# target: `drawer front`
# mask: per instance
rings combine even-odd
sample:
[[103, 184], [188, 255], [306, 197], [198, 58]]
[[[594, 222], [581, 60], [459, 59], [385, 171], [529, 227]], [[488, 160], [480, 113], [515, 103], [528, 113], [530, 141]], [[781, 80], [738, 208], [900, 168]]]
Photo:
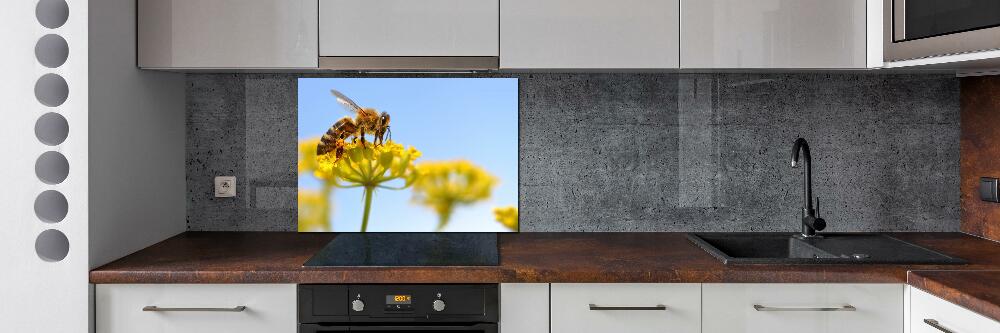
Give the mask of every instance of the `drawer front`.
[[499, 0], [319, 0], [319, 56], [489, 56], [494, 57], [499, 56]]
[[[910, 287], [910, 308], [909, 325], [912, 333], [940, 333], [944, 332], [965, 333], [993, 333], [1000, 332], [1000, 323], [957, 305], [944, 300], [916, 288]], [[940, 329], [931, 324], [936, 324]], [[931, 323], [925, 322], [925, 320], [931, 321]]]
[[[655, 332], [700, 332], [701, 300], [701, 286], [697, 284], [551, 284], [551, 332], [628, 332], [632, 333]], [[599, 307], [592, 309], [591, 304]], [[631, 307], [637, 309], [623, 309]]]
[[[203, 285], [125, 284], [103, 284], [96, 286], [96, 330], [100, 333], [132, 333], [136, 332], [157, 333], [177, 332], [198, 333], [238, 332], [243, 333], [296, 333], [296, 287], [291, 284], [256, 285], [250, 284], [228, 285], [207, 284]], [[246, 306], [243, 311], [169, 311], [179, 308], [194, 308], [231, 309], [240, 306]], [[164, 311], [143, 311], [146, 306], [155, 306]]]
[[[703, 332], [710, 333], [758, 332], [762, 333], [797, 332], [832, 333], [837, 332], [903, 332], [904, 285], [900, 284], [703, 284]], [[854, 311], [837, 311], [852, 309], [843, 307], [850, 305]]]

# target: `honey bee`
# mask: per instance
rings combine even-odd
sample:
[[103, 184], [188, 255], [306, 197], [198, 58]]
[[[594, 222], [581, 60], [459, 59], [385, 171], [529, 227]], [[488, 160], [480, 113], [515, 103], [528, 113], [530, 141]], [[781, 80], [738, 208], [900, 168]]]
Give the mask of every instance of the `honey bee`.
[[355, 115], [355, 117], [345, 116], [334, 123], [322, 137], [317, 147], [317, 155], [323, 155], [335, 151], [337, 160], [342, 156], [347, 139], [360, 140], [362, 146], [366, 144], [365, 134], [372, 134], [374, 138], [374, 145], [382, 145], [387, 134], [391, 140], [391, 133], [389, 129], [390, 115], [385, 112], [378, 113], [374, 108], [363, 108], [359, 106], [352, 100], [337, 90], [331, 90], [331, 93], [345, 109]]

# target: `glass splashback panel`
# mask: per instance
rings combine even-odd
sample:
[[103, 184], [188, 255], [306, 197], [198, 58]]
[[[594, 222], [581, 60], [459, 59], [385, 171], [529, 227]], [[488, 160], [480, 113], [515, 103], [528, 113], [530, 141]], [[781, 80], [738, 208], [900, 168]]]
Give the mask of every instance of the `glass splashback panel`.
[[298, 231], [373, 232], [497, 232], [518, 231], [518, 82], [516, 78], [300, 78], [298, 82]]

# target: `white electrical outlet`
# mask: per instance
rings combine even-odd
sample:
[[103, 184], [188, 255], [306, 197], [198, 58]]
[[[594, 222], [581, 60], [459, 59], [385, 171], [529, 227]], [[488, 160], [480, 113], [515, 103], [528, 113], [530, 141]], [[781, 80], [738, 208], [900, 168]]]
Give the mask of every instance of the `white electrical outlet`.
[[219, 176], [214, 179], [215, 189], [215, 197], [236, 197], [236, 177], [232, 176]]

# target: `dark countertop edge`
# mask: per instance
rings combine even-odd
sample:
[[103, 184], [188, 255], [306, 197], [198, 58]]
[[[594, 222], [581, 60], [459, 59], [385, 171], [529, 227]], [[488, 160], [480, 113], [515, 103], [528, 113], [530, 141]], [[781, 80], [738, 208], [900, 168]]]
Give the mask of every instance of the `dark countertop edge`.
[[[916, 270], [907, 272], [907, 284], [930, 294], [996, 321], [1000, 321], [1000, 296], [1000, 288], [993, 288], [989, 290], [983, 290], [982, 286], [1000, 286], [1000, 270], [976, 270], [972, 271], [950, 270]], [[984, 278], [993, 280], [983, 281]]]
[[305, 267], [299, 266], [335, 236], [329, 233], [209, 232], [184, 232], [93, 270], [88, 275], [92, 284], [283, 284], [360, 283], [674, 283], [904, 283], [1000, 322], [1000, 292], [989, 287], [1000, 283], [1000, 271], [1000, 246], [997, 242], [961, 233], [888, 233], [906, 241], [970, 260], [970, 265], [947, 266], [887, 265], [726, 265], [684, 238], [685, 233], [534, 233], [500, 235], [500, 266], [412, 267]]
[[860, 277], [863, 273], [830, 274], [821, 272], [806, 272], [791, 274], [743, 274], [732, 276], [711, 271], [676, 274], [652, 274], [641, 272], [610, 274], [606, 277], [579, 277], [569, 273], [546, 274], [542, 272], [533, 272], [528, 276], [520, 276], [515, 272], [498, 272], [492, 276], [479, 275], [470, 277], [444, 275], [432, 277], [424, 277], [417, 274], [408, 277], [398, 273], [391, 278], [363, 278], [356, 275], [344, 276], [343, 272], [326, 271], [306, 274], [295, 271], [279, 271], [244, 273], [237, 276], [230, 272], [218, 272], [200, 271], [198, 272], [179, 272], [91, 273], [89, 283], [94, 284], [291, 284], [386, 283], [428, 284], [449, 283], [489, 284], [502, 283], [743, 283], [754, 284], [777, 283], [865, 283], [902, 284], [907, 282], [900, 279], [888, 278], [875, 280]]
[[[221, 232], [185, 232], [91, 271], [89, 281], [94, 284], [115, 283], [363, 283], [600, 283], [626, 282], [649, 283], [907, 283], [907, 271], [951, 269], [943, 267], [904, 265], [845, 266], [841, 265], [746, 265], [726, 266], [687, 240], [681, 241], [686, 233], [604, 233], [608, 236], [592, 237], [599, 233], [536, 233], [501, 235], [501, 261], [498, 267], [303, 267], [297, 265], [329, 241], [332, 234], [315, 233]], [[933, 240], [929, 243], [950, 247], [960, 247], [974, 237], [958, 233], [912, 233], [918, 241]], [[551, 242], [598, 242], [602, 250], [592, 250], [583, 256], [566, 248], [565, 244], [550, 247]], [[976, 258], [979, 264], [965, 270], [1000, 269], [997, 260]], [[1000, 253], [1000, 247], [983, 252], [981, 243], [972, 246], [977, 250], [964, 252], [990, 257]], [[618, 260], [623, 253], [639, 261], [647, 270], [639, 270]], [[672, 241], [677, 244], [661, 245], [637, 244], [633, 242], [636, 238]], [[679, 259], [650, 261], [649, 253], [674, 256]], [[239, 248], [241, 239], [258, 241], [253, 248]], [[263, 239], [277, 244], [260, 248], [257, 244]], [[540, 258], [536, 255], [539, 251], [552, 254]], [[596, 259], [603, 264], [596, 265], [585, 263]], [[636, 250], [620, 251], [633, 245]], [[196, 257], [206, 252], [211, 254], [203, 258]]]

